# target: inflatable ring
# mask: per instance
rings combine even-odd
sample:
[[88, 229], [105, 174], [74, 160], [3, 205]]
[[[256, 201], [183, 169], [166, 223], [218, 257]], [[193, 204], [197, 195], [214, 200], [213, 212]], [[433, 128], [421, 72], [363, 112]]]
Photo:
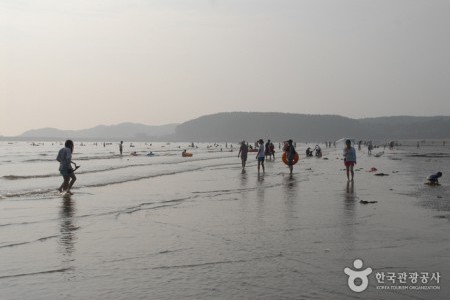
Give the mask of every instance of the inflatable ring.
[[[288, 165], [288, 162], [286, 152], [283, 152], [282, 157], [283, 162], [287, 165]], [[298, 153], [295, 153], [293, 161], [293, 165], [294, 165], [298, 162], [299, 158], [299, 157]]]

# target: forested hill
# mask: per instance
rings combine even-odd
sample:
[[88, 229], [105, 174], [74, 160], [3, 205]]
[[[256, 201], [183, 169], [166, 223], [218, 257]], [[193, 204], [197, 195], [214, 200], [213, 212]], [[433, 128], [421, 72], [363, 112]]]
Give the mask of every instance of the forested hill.
[[253, 141], [258, 138], [270, 139], [279, 141], [291, 138], [297, 141], [333, 141], [345, 137], [349, 137], [357, 139], [417, 139], [446, 138], [450, 137], [450, 117], [413, 117], [407, 116], [355, 119], [334, 115], [317, 115], [273, 113], [239, 112], [231, 112], [203, 116], [180, 124], [176, 129], [176, 139], [186, 141], [238, 141], [243, 139]]

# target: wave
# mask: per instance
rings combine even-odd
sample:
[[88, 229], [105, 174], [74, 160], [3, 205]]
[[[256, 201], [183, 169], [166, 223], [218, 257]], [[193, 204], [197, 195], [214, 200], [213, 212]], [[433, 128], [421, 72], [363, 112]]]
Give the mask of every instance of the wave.
[[36, 240], [23, 242], [10, 244], [4, 245], [0, 245], [0, 249], [2, 248], [6, 248], [19, 246], [33, 243], [46, 241], [46, 240], [59, 237], [61, 235], [53, 235], [51, 236], [43, 237]]
[[423, 153], [425, 154], [411, 153], [413, 154], [408, 154], [405, 156], [410, 157], [416, 157], [433, 158], [450, 158], [450, 154], [448, 153]]
[[26, 159], [22, 161], [18, 161], [21, 162], [29, 163], [32, 162], [54, 162], [52, 161], [56, 162], [56, 154], [54, 158], [34, 158]]
[[47, 195], [51, 193], [56, 195], [57, 191], [56, 188], [51, 188], [53, 189], [42, 189], [27, 191], [12, 192], [12, 193], [9, 192], [5, 194], [1, 195], [0, 194], [0, 199], [3, 198], [11, 198], [28, 196], [45, 195]]
[[28, 273], [23, 273], [19, 274], [9, 275], [0, 276], [0, 279], [13, 278], [18, 277], [29, 276], [45, 274], [58, 273], [60, 273], [73, 270], [73, 267], [68, 267], [70, 268], [65, 268], [48, 270], [36, 272]]
[[[155, 163], [155, 161], [151, 161], [148, 163], [143, 163], [131, 164], [123, 166], [107, 167], [108, 168], [95, 169], [87, 171], [77, 171], [76, 175], [77, 174], [90, 174], [94, 173], [107, 172], [121, 169], [125, 169], [137, 167], [154, 166], [163, 165], [167, 165], [182, 164], [192, 162], [197, 162], [218, 159], [224, 159], [228, 157], [216, 157], [212, 158], [208, 158], [192, 159], [181, 161], [163, 162]], [[5, 175], [0, 178], [7, 180], [22, 180], [44, 178], [57, 177], [62, 176], [58, 173], [53, 173], [49, 174], [27, 175]]]
[[[190, 172], [194, 172], [200, 170], [212, 168], [220, 166], [226, 166], [235, 165], [235, 163], [227, 163], [223, 164], [220, 164], [187, 168], [183, 170], [171, 170], [154, 174], [143, 174], [139, 176], [131, 177], [103, 182], [99, 183], [87, 184], [77, 188], [90, 188], [101, 187], [118, 184], [160, 177], [163, 176], [168, 176], [180, 174]], [[55, 188], [42, 189], [23, 191], [13, 192], [9, 192], [4, 194], [0, 194], [0, 199], [5, 198], [33, 197], [39, 195], [43, 195], [47, 197], [53, 195], [58, 198], [59, 194]]]
[[251, 262], [259, 260], [271, 259], [275, 259], [281, 257], [282, 257], [282, 253], [275, 255], [270, 255], [261, 257], [257, 257], [248, 259], [232, 260], [214, 261], [195, 264], [174, 265], [168, 266], [163, 266], [153, 267], [152, 269], [156, 270], [157, 269], [173, 269], [188, 268], [192, 268], [208, 266], [213, 266], [223, 264], [244, 263]]
[[42, 178], [55, 177], [60, 175], [58, 174], [44, 174], [40, 175], [7, 175], [0, 177], [7, 180], [12, 180], [29, 179]]
[[172, 207], [180, 204], [185, 201], [190, 200], [194, 198], [197, 198], [197, 196], [188, 196], [190, 197], [185, 197], [181, 198], [162, 201], [158, 202], [154, 202], [142, 203], [136, 206], [130, 207], [125, 209], [118, 212], [116, 216], [118, 216], [121, 214], [131, 214], [139, 211], [150, 210], [167, 207]]

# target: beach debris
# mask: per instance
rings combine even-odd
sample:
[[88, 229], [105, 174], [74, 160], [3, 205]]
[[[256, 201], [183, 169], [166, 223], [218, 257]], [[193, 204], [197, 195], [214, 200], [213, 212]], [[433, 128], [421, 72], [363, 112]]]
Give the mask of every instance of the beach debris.
[[324, 249], [325, 252], [330, 252], [330, 249], [326, 248], [328, 249]]
[[328, 158], [326, 157], [322, 158], [325, 160], [328, 160]]
[[389, 174], [383, 173], [382, 172], [380, 173], [373, 174], [376, 176], [389, 176]]
[[379, 152], [374, 155], [376, 157], [381, 157], [384, 153], [384, 151], [380, 152]]
[[368, 172], [376, 172], [377, 170], [377, 168], [373, 167], [369, 169]]
[[360, 203], [363, 204], [371, 204], [379, 202], [377, 201], [372, 201], [360, 200]]
[[442, 196], [438, 195], [437, 198], [439, 199], [444, 198]]

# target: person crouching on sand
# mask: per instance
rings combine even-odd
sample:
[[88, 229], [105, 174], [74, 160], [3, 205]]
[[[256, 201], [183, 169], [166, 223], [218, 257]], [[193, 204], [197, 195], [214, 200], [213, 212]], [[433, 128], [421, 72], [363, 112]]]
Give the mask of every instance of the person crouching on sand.
[[354, 176], [354, 172], [353, 168], [356, 163], [356, 153], [355, 149], [351, 146], [351, 141], [347, 139], [346, 142], [346, 148], [344, 148], [344, 163], [346, 167], [346, 171], [347, 179], [350, 180], [349, 172], [350, 174], [351, 172], [351, 179], [353, 182]]
[[262, 166], [263, 172], [264, 174], [265, 170], [264, 163], [265, 155], [265, 151], [264, 142], [261, 138], [258, 142], [259, 146], [259, 148], [258, 152], [256, 156], [256, 158], [258, 161], [258, 174], [260, 171], [260, 166]]
[[57, 156], [57, 160], [60, 164], [59, 170], [61, 175], [63, 176], [63, 182], [58, 190], [61, 194], [64, 190], [68, 194], [72, 194], [70, 190], [76, 180], [76, 177], [74, 173], [74, 170], [70, 164], [74, 164], [76, 169], [78, 168], [76, 164], [72, 161], [72, 155], [74, 148], [74, 144], [72, 140], [67, 140], [65, 143], [65, 147], [60, 149]]
[[432, 185], [439, 185], [439, 181], [438, 180], [441, 176], [442, 178], [442, 172], [438, 172], [436, 173], [431, 175], [427, 177], [428, 182], [427, 183], [427, 184]]

